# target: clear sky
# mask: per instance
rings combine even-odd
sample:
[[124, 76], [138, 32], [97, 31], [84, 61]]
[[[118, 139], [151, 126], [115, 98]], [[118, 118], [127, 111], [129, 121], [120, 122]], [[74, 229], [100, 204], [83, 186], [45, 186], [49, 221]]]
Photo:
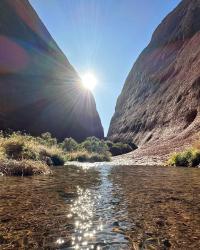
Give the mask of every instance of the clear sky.
[[68, 59], [78, 72], [81, 75], [88, 71], [93, 72], [98, 80], [98, 84], [93, 91], [96, 101], [98, 111], [100, 115], [106, 136], [110, 121], [114, 112], [116, 101], [120, 93], [126, 78], [134, 62], [143, 49], [145, 48], [150, 40], [152, 33], [161, 21], [181, 0], [29, 0], [56, 42], [66, 55]]

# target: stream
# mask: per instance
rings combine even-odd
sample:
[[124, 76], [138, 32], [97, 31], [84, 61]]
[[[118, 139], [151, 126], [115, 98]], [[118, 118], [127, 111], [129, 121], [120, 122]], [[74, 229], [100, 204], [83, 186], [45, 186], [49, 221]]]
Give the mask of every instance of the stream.
[[170, 168], [129, 166], [109, 166], [105, 164], [85, 164], [78, 166], [66, 166], [53, 169], [53, 174], [48, 176], [20, 177], [0, 177], [0, 249], [81, 249], [85, 250], [96, 249], [117, 249], [121, 250], [126, 249], [200, 249], [200, 220], [199, 216], [200, 208], [200, 171], [196, 169]]

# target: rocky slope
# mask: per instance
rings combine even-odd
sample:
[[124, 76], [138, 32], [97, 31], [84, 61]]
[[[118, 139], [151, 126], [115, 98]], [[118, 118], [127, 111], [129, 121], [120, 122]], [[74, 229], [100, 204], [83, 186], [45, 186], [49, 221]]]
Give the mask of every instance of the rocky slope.
[[183, 0], [162, 22], [155, 31], [149, 44], [144, 50], [136, 61], [127, 78], [121, 94], [117, 101], [115, 113], [111, 121], [108, 135], [111, 140], [118, 140], [133, 141], [141, 148], [131, 155], [137, 157], [161, 154], [160, 155], [169, 154], [171, 151], [176, 150], [189, 144], [193, 141], [200, 129], [200, 27], [200, 0]]
[[71, 136], [78, 140], [81, 140], [88, 136], [94, 135], [98, 137], [103, 137], [103, 130], [99, 116], [96, 110], [96, 106], [95, 101], [91, 93], [83, 88], [80, 82], [80, 78], [65, 56], [59, 48], [27, 0], [0, 0], [0, 85], [1, 89], [0, 94], [0, 129], [4, 129], [23, 130], [32, 134], [37, 135], [46, 131], [50, 132], [59, 139]]

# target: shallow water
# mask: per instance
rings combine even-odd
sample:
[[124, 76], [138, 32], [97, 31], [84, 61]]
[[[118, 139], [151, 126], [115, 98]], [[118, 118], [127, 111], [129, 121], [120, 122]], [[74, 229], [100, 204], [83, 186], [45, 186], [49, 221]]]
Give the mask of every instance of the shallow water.
[[102, 249], [200, 249], [200, 220], [199, 216], [200, 208], [200, 169], [194, 169], [147, 167], [132, 167], [128, 166], [120, 167], [112, 167], [101, 164], [92, 166], [85, 163], [84, 167], [68, 166], [56, 168], [51, 176], [39, 176], [22, 178], [18, 177], [0, 177], [0, 249]]

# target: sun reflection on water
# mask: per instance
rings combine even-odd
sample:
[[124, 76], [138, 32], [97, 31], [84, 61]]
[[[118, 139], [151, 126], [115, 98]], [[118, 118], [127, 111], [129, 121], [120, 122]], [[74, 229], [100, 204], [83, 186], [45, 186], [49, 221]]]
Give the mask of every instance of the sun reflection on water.
[[[69, 215], [68, 213], [68, 217], [74, 217], [75, 220], [74, 225], [75, 227], [74, 234], [72, 237], [72, 246], [76, 249], [94, 249], [95, 245], [95, 237], [96, 233], [102, 231], [103, 229], [103, 225], [100, 217], [98, 220], [98, 223], [94, 223], [94, 213], [96, 205], [98, 204], [101, 197], [100, 195], [94, 195], [91, 190], [87, 189], [85, 190], [81, 189], [83, 188], [77, 187], [77, 191], [78, 197], [76, 201], [71, 205], [71, 210]], [[102, 249], [99, 247], [95, 249]]]
[[[115, 188], [109, 178], [109, 170], [108, 166], [98, 167], [99, 173], [99, 181], [96, 182], [95, 185], [88, 188], [84, 188], [76, 185], [77, 192], [76, 190], [77, 195], [75, 199], [71, 201], [70, 210], [66, 217], [73, 221], [73, 228], [71, 232], [71, 241], [69, 245], [66, 249], [89, 250], [93, 249], [98, 250], [108, 249], [125, 250], [129, 249], [127, 240], [121, 230], [113, 230], [120, 225], [116, 220], [115, 199], [113, 196], [113, 191]], [[85, 166], [81, 168], [85, 172], [92, 170], [91, 169], [91, 166]], [[64, 245], [61, 239], [57, 239], [57, 245], [61, 246]]]

